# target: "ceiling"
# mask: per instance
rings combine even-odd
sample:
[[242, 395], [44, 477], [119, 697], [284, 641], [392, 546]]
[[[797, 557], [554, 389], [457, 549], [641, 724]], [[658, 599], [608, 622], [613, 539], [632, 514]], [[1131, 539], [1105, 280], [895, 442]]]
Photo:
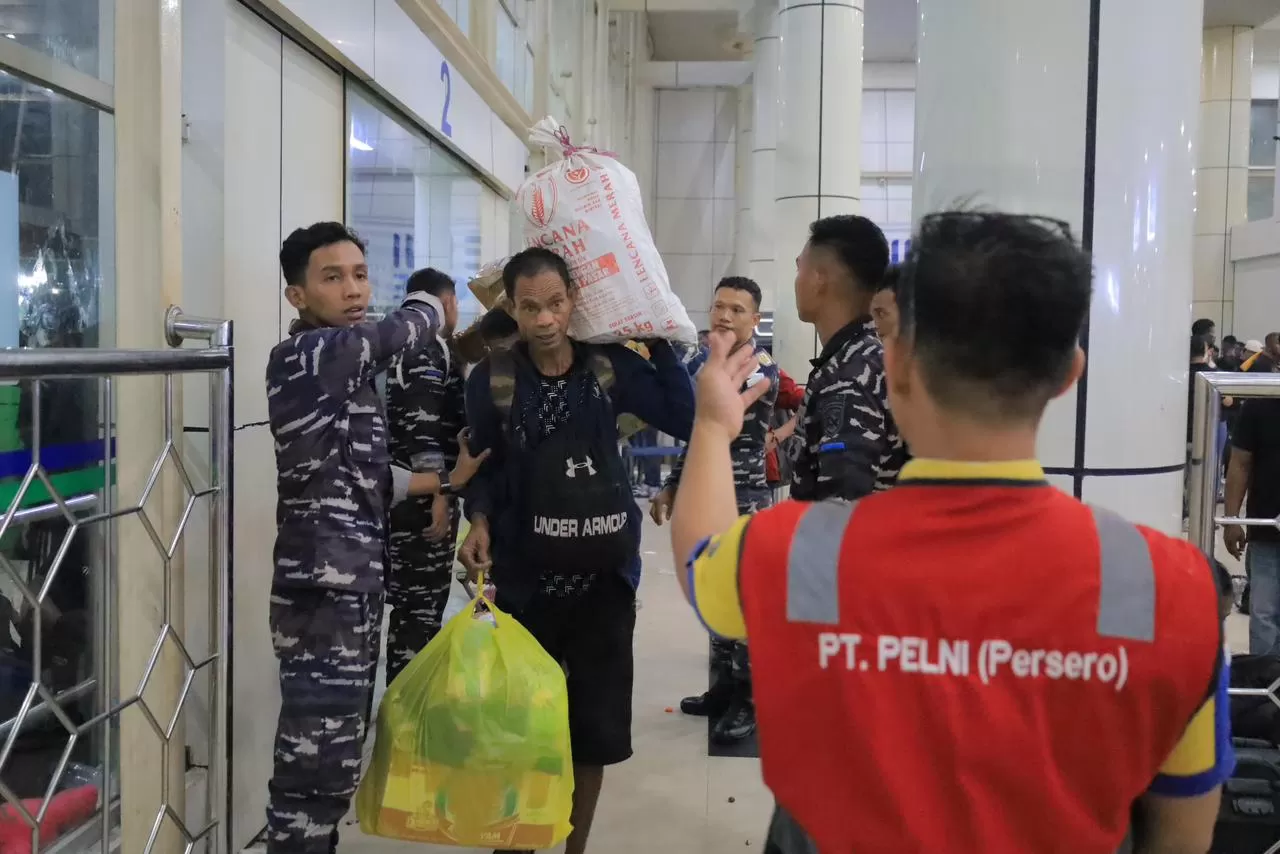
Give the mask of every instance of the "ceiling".
[[[693, 9], [689, 11], [648, 12], [648, 23], [654, 51], [653, 60], [662, 62], [729, 61], [749, 58], [753, 34], [740, 31], [739, 14], [732, 11], [713, 11]], [[917, 0], [865, 0], [864, 60], [871, 62], [907, 62], [916, 59]], [[753, 5], [752, 0], [744, 0], [744, 8]]]
[[[690, 11], [649, 12], [648, 17], [655, 61], [722, 61], [748, 58], [753, 34], [740, 31], [739, 14], [724, 10], [724, 3], [717, 3], [718, 11], [698, 10], [698, 0], [689, 0]], [[864, 45], [864, 60], [870, 62], [909, 62], [916, 60], [916, 35], [918, 16], [918, 0], [865, 0]], [[1204, 27], [1237, 26], [1257, 27], [1280, 34], [1280, 0], [1205, 0]], [[744, 11], [754, 5], [753, 0], [741, 0]], [[743, 29], [751, 17], [743, 15]]]
[[1264, 26], [1274, 28], [1278, 25], [1275, 20], [1280, 13], [1280, 0], [1205, 0], [1204, 27], [1237, 26], [1257, 27]]

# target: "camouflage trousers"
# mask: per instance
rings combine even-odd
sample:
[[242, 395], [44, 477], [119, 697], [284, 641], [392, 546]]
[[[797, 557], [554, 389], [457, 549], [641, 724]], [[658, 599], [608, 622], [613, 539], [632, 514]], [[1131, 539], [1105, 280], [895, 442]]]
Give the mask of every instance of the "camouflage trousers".
[[322, 588], [273, 588], [269, 620], [280, 673], [281, 707], [274, 750], [274, 772], [269, 784], [267, 854], [331, 854], [336, 851], [339, 824], [346, 814], [358, 784], [378, 657], [382, 609], [382, 596]]
[[[713, 637], [711, 641], [711, 663], [716, 679], [728, 678], [739, 683], [750, 683], [750, 664], [745, 643]], [[765, 489], [740, 492], [737, 497], [739, 515], [748, 515], [772, 506], [772, 491]]]
[[431, 523], [430, 500], [402, 502], [392, 512], [389, 542], [390, 564], [387, 586], [387, 603], [391, 608], [387, 636], [387, 685], [391, 683], [440, 630], [452, 583], [456, 538], [459, 521], [459, 509], [457, 500], [451, 502], [451, 525], [449, 535], [440, 542], [429, 542], [424, 534]]

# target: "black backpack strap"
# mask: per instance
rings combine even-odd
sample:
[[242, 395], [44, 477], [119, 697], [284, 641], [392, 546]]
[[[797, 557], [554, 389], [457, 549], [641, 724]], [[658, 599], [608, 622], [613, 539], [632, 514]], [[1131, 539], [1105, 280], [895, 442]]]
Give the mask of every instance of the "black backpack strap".
[[513, 404], [515, 389], [515, 363], [510, 353], [506, 351], [499, 351], [489, 354], [490, 377], [489, 381], [491, 398], [504, 424], [508, 421]]

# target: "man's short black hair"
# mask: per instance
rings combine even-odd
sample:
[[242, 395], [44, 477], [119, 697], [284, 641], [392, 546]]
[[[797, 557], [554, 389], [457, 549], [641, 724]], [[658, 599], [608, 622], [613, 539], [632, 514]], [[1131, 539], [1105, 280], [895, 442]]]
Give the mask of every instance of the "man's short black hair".
[[744, 292], [751, 296], [756, 309], [760, 308], [762, 300], [762, 294], [759, 285], [752, 279], [740, 276], [729, 276], [721, 279], [713, 290], [717, 291], [727, 288]]
[[1268, 347], [1274, 347], [1280, 344], [1280, 333], [1272, 332], [1266, 335], [1264, 339], [1264, 345]]
[[1066, 224], [1043, 218], [1005, 213], [960, 211], [925, 216], [901, 270], [897, 290], [903, 338], [911, 342], [929, 393], [944, 406], [990, 422], [1036, 418], [1069, 376], [1091, 299], [1092, 267], [1089, 255], [1076, 244]]
[[880, 228], [868, 218], [856, 215], [839, 215], [815, 220], [810, 227], [809, 245], [829, 250], [850, 275], [857, 287], [864, 291], [875, 292], [889, 264], [890, 255], [888, 242]]
[[1215, 322], [1208, 318], [1196, 319], [1192, 325], [1191, 332], [1194, 335], [1205, 335], [1211, 333], [1216, 327]]
[[563, 257], [551, 250], [541, 247], [531, 247], [513, 255], [504, 266], [503, 273], [504, 290], [508, 298], [514, 300], [515, 283], [518, 278], [535, 276], [546, 271], [553, 271], [559, 274], [567, 288], [572, 285], [568, 267]]
[[1208, 336], [1201, 334], [1190, 336], [1190, 354], [1191, 358], [1202, 358], [1208, 355], [1209, 349], [1209, 345]]
[[901, 272], [901, 264], [888, 266], [877, 287], [877, 292], [896, 292], [898, 282]]
[[428, 267], [416, 271], [409, 276], [406, 282], [406, 293], [425, 293], [435, 297], [439, 297], [456, 292], [456, 283], [449, 275], [435, 268]]
[[1222, 339], [1222, 343], [1224, 347], [1237, 345], [1239, 341], [1237, 337], [1233, 335], [1227, 335]]
[[302, 228], [295, 229], [284, 241], [280, 250], [279, 257], [282, 273], [288, 285], [305, 285], [306, 272], [312, 253], [318, 249], [342, 242], [351, 242], [360, 248], [362, 254], [366, 252], [366, 246], [354, 230], [341, 223], [330, 221], [324, 221]]
[[496, 307], [486, 312], [482, 317], [479, 323], [479, 332], [482, 339], [487, 342], [492, 341], [498, 341], [514, 335], [518, 332], [518, 326], [516, 321], [503, 307]]

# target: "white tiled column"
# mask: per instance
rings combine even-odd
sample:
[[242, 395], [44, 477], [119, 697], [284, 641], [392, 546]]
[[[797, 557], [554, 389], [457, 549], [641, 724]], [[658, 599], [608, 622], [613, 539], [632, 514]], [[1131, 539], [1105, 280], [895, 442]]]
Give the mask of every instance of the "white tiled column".
[[795, 377], [806, 377], [818, 346], [813, 328], [799, 320], [796, 311], [792, 260], [806, 243], [810, 222], [822, 217], [859, 212], [861, 164], [860, 130], [862, 87], [863, 0], [784, 0], [778, 18], [780, 75], [774, 217], [776, 236], [774, 354], [783, 369]]
[[753, 86], [748, 82], [737, 88], [737, 113], [735, 159], [736, 186], [735, 191], [736, 204], [733, 274], [750, 277], [752, 177], [753, 113]]
[[[1187, 394], [1187, 342], [1192, 291], [1192, 251], [1196, 200], [1194, 178], [1200, 89], [1197, 74], [1203, 9], [1200, 0], [997, 0], [961, 5], [949, 0], [920, 0], [914, 201], [917, 214], [954, 205], [957, 200], [1064, 219], [1094, 254], [1095, 286], [1086, 344], [1090, 366], [1083, 386], [1051, 404], [1043, 425], [1038, 453], [1056, 485], [1135, 520], [1172, 533], [1180, 528]], [[1096, 98], [1090, 99], [1087, 80], [1096, 79]]]
[[758, 0], [756, 8], [757, 26], [754, 49], [752, 140], [750, 172], [750, 244], [747, 275], [760, 285], [762, 292], [762, 310], [771, 311], [775, 308], [774, 290], [775, 230], [774, 199], [779, 69], [778, 0]]
[[1197, 161], [1194, 265], [1193, 318], [1208, 317], [1215, 321], [1223, 334], [1233, 329], [1234, 277], [1228, 251], [1230, 228], [1247, 220], [1248, 169], [1253, 48], [1253, 30], [1245, 27], [1217, 27], [1203, 30], [1199, 146]]

